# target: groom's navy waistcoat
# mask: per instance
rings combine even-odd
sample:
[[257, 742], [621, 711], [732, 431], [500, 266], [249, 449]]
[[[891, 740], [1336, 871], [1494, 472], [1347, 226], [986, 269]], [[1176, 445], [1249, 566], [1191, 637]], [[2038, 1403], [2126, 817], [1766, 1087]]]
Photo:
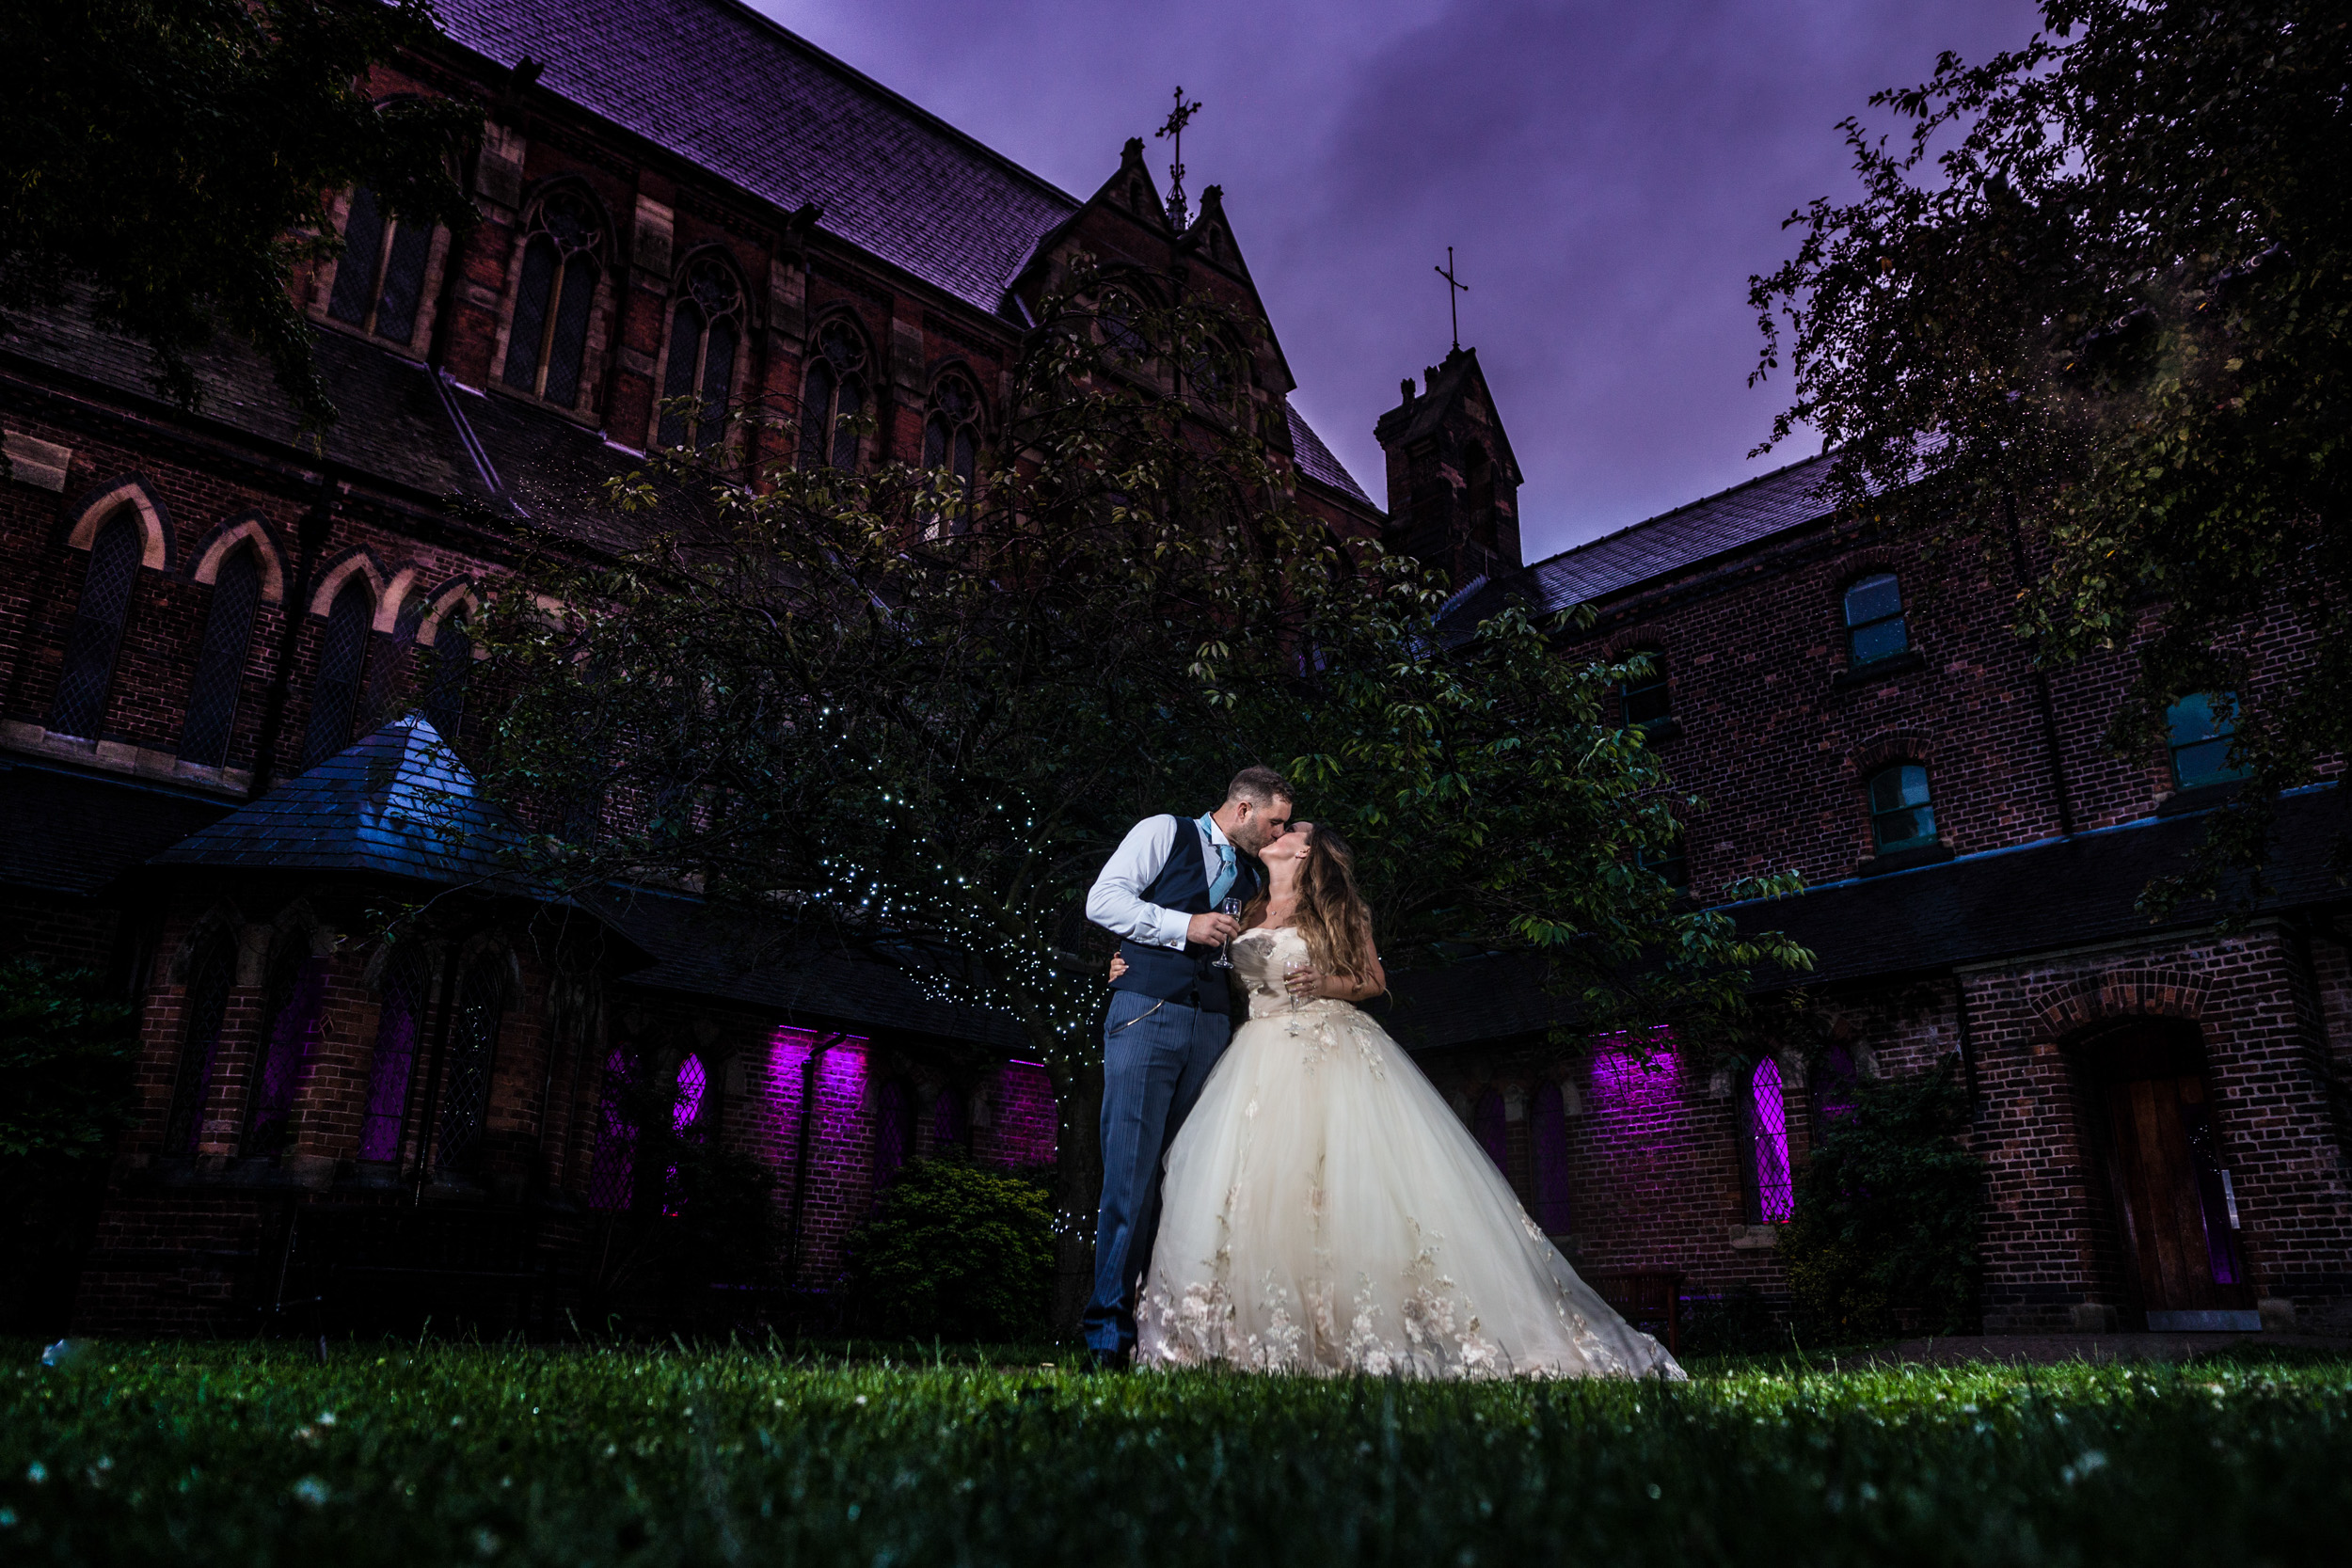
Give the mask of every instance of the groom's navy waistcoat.
[[[1122, 940], [1119, 949], [1128, 967], [1113, 987], [1216, 1013], [1230, 1013], [1232, 1003], [1227, 971], [1212, 967], [1220, 948], [1189, 943], [1181, 951]], [[1140, 895], [1148, 903], [1191, 914], [1209, 912], [1209, 875], [1199, 828], [1190, 820], [1181, 819], [1177, 839], [1166, 864]], [[1248, 902], [1263, 888], [1263, 878], [1253, 858], [1236, 850], [1236, 879], [1231, 895]]]

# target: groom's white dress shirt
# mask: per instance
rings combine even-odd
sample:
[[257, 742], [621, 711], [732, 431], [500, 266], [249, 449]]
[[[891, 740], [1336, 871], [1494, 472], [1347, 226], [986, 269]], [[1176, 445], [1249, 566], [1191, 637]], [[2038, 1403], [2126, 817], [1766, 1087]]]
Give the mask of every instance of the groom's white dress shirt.
[[1188, 819], [1160, 815], [1136, 823], [1110, 858], [1089, 893], [1085, 911], [1089, 921], [1121, 937], [1142, 944], [1179, 950], [1184, 948], [1191, 914], [1146, 902], [1141, 893], [1156, 879], [1180, 844], [1198, 845], [1212, 884], [1221, 865], [1218, 848], [1232, 843], [1211, 819]]

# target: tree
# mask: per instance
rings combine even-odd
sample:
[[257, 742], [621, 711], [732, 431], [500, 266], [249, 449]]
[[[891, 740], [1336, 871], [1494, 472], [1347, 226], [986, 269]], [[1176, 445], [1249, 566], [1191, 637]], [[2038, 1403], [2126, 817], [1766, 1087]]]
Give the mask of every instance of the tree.
[[[1788, 220], [1804, 233], [1794, 258], [1751, 286], [1765, 339], [1756, 380], [1789, 360], [1794, 396], [1774, 422], [1773, 442], [1810, 424], [1833, 451], [1828, 488], [1842, 504], [1928, 533], [1968, 533], [2042, 570], [2022, 588], [2014, 625], [2046, 660], [2128, 649], [2138, 667], [2107, 736], [2126, 755], [2148, 756], [2172, 701], [2193, 693], [2230, 693], [2238, 717], [2233, 758], [2249, 781], [2215, 824], [2193, 874], [2151, 885], [2151, 910], [2217, 891], [2230, 868], [2260, 865], [2276, 796], [2352, 750], [2352, 540], [2344, 522], [2352, 448], [2352, 23], [2319, 0], [2252, 0], [2225, 7], [2162, 0], [2044, 0], [2047, 33], [1976, 67], [1947, 53], [1926, 85], [1873, 96], [1909, 128], [1896, 142], [1843, 122], [1865, 194], [1846, 204], [1819, 200]], [[2258, 679], [2253, 646], [2265, 616], [2296, 622], [2299, 666]]]
[[105, 1157], [116, 1133], [135, 1121], [135, 1011], [127, 1001], [108, 996], [99, 975], [87, 970], [53, 971], [33, 958], [19, 957], [0, 964], [0, 1194], [13, 1197]]
[[406, 97], [375, 103], [366, 84], [371, 66], [432, 37], [437, 22], [427, 0], [101, 0], [65, 7], [10, 0], [5, 31], [19, 60], [10, 91], [0, 100], [0, 141], [9, 151], [0, 184], [0, 311], [56, 308], [74, 287], [88, 291], [99, 321], [149, 345], [159, 392], [193, 408], [199, 388], [188, 356], [224, 328], [253, 341], [309, 424], [325, 426], [335, 413], [311, 362], [311, 332], [291, 290], [295, 268], [340, 253], [328, 201], [341, 188], [362, 183], [400, 217], [462, 229], [473, 219], [457, 162], [480, 132], [481, 109], [446, 99]]
[[1604, 694], [1623, 669], [1565, 661], [1526, 618], [1507, 615], [1447, 650], [1432, 621], [1442, 592], [1416, 564], [1335, 534], [1300, 510], [1260, 425], [1280, 418], [1217, 360], [1246, 326], [1196, 299], [1096, 320], [1097, 280], [1082, 267], [1025, 348], [999, 449], [1010, 458], [966, 489], [950, 470], [781, 468], [743, 486], [675, 457], [617, 488], [649, 531], [644, 545], [612, 564], [581, 561], [552, 540], [501, 590], [482, 626], [494, 677], [513, 692], [480, 757], [484, 784], [540, 826], [529, 875], [577, 891], [630, 879], [682, 884], [785, 941], [845, 942], [893, 960], [941, 997], [1009, 1014], [1051, 1072], [1063, 1111], [1057, 1204], [1078, 1238], [1094, 1205], [1102, 963], [1080, 913], [1085, 891], [1128, 824], [1150, 812], [1214, 804], [1239, 766], [1293, 763], [1310, 800], [1365, 835], [1370, 879], [1405, 947], [1534, 945], [1560, 955], [1591, 1002], [1641, 989], [1726, 1006], [1760, 951], [1801, 963], [1787, 943], [1740, 943], [1724, 918], [1680, 911], [1657, 878], [1621, 863], [1637, 844], [1658, 850], [1673, 832], [1662, 770], [1638, 739], [1603, 720]]

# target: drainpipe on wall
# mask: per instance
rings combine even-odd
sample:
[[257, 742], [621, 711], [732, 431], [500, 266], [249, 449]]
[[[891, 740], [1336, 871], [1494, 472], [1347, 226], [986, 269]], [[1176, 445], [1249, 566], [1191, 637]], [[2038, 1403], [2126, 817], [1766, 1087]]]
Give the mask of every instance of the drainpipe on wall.
[[[2070, 839], [2078, 832], [2067, 782], [2048, 673], [2042, 661], [2040, 639], [2031, 641], [2033, 682], [2061, 836]], [[2013, 491], [2004, 494], [2004, 510], [2016, 583], [2021, 592], [2027, 587], [2027, 565]]]
[[803, 1065], [801, 1104], [802, 1108], [795, 1156], [792, 1199], [788, 1225], [786, 1278], [787, 1288], [799, 1286], [806, 1204], [806, 1185], [812, 1151], [814, 1123], [817, 1113], [817, 1083], [818, 1069], [824, 1055], [848, 1037], [837, 1032], [815, 1044]]

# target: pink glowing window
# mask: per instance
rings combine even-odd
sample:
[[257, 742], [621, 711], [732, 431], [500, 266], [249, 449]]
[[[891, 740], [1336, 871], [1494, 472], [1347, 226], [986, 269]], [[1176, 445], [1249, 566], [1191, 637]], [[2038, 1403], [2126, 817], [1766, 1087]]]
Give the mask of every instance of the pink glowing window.
[[[698, 1055], [689, 1053], [679, 1063], [673, 1086], [672, 1131], [675, 1147], [701, 1137], [707, 1079], [706, 1069]], [[665, 1169], [663, 1212], [673, 1216], [682, 1212], [686, 1197], [679, 1177], [679, 1167], [674, 1163]]]
[[1531, 1115], [1536, 1220], [1548, 1235], [1566, 1235], [1571, 1229], [1569, 1151], [1565, 1100], [1560, 1085], [1544, 1083], [1535, 1092]]
[[1793, 1204], [1783, 1088], [1778, 1065], [1768, 1056], [1756, 1064], [1749, 1079], [1745, 1119], [1749, 1156], [1747, 1165], [1753, 1218], [1759, 1223], [1786, 1223], [1792, 1215]]
[[1500, 1172], [1508, 1175], [1506, 1115], [1503, 1100], [1499, 1092], [1490, 1089], [1479, 1099], [1473, 1114], [1472, 1132]]

